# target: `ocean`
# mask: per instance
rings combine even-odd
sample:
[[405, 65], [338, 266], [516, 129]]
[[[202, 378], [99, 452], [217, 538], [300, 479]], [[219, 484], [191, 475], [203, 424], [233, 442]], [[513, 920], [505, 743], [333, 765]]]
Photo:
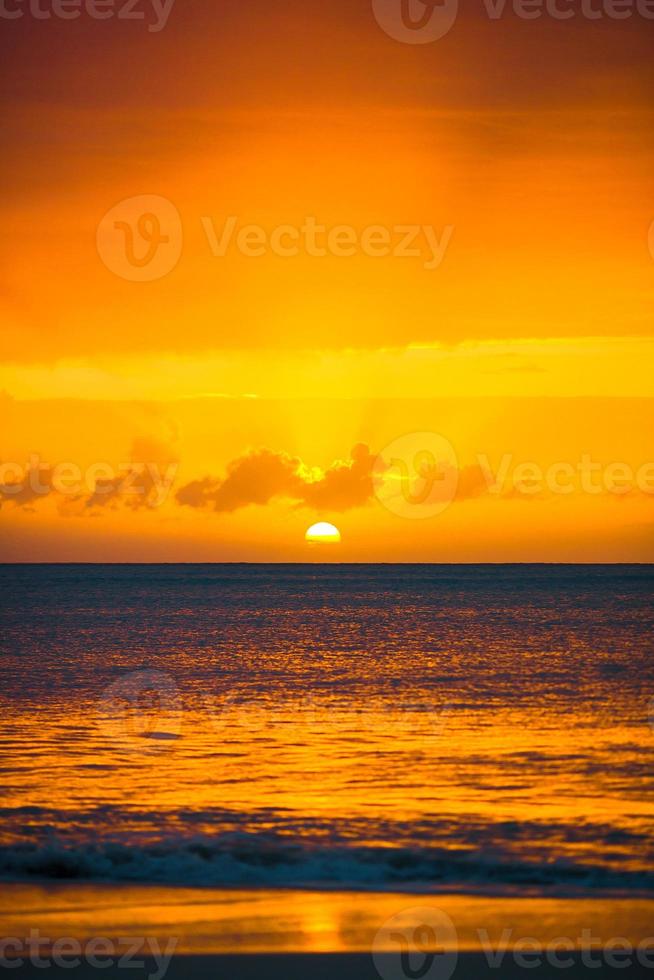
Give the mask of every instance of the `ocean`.
[[2, 633], [0, 875], [5, 881], [162, 883], [198, 887], [332, 890], [501, 895], [653, 897], [654, 893], [654, 669], [654, 567], [617, 565], [104, 565], [0, 566]]

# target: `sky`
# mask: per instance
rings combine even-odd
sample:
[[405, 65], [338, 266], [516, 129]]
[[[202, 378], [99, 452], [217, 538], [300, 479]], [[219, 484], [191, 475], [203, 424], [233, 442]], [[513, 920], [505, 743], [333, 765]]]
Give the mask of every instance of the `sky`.
[[[610, 0], [548, 0], [548, 5], [452, 0], [434, 10], [417, 0], [402, 0], [198, 1], [106, 3], [102, 20], [87, 1], [8, 0], [3, 9], [2, 110], [6, 161], [0, 244], [0, 561], [650, 561], [654, 559], [653, 343], [654, 255], [654, 130], [652, 117], [654, 10], [643, 0], [615, 8]], [[341, 529], [340, 545], [307, 544], [308, 525], [325, 520]]]

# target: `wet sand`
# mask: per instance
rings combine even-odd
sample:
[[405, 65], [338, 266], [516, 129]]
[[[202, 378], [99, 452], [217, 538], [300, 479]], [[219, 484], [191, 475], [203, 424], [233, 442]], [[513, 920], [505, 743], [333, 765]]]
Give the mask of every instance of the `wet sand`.
[[[46, 975], [73, 975], [80, 978], [121, 975], [173, 980], [184, 977], [235, 980], [311, 978], [398, 980], [411, 976], [401, 958], [395, 937], [399, 929], [411, 940], [417, 928], [428, 924], [436, 941], [431, 970], [420, 974], [425, 955], [412, 949], [411, 969], [424, 978], [475, 980], [484, 975], [503, 977], [654, 976], [654, 938], [645, 948], [643, 941], [654, 934], [654, 903], [647, 900], [621, 899], [519, 898], [453, 895], [382, 894], [330, 892], [226, 890], [114, 885], [2, 885], [0, 901], [0, 933], [23, 943], [8, 953], [23, 954], [23, 964], [13, 975], [42, 977], [44, 967], [32, 963], [26, 937], [40, 944], [40, 954], [49, 964]], [[71, 957], [52, 964], [53, 943], [73, 937], [82, 949], [79, 966], [71, 964]], [[100, 951], [103, 967], [89, 965], [88, 944], [102, 936], [114, 947]], [[630, 944], [634, 952], [611, 953], [618, 938]], [[541, 954], [531, 948], [534, 940], [542, 947]], [[132, 963], [121, 962], [131, 950]]]

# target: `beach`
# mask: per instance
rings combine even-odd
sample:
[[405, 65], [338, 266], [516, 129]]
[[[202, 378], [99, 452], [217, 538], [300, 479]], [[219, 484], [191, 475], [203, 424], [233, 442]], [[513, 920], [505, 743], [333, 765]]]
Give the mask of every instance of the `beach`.
[[0, 979], [285, 980], [654, 980], [654, 0], [0, 0], [6, 173], [0, 275]]
[[[526, 899], [454, 895], [367, 894], [335, 892], [255, 891], [88, 885], [12, 885], [4, 887], [0, 901], [1, 930], [4, 937], [28, 937], [32, 929], [31, 947], [22, 949], [21, 973], [44, 969], [29, 959], [35, 948], [50, 970], [86, 975], [94, 970], [131, 969], [147, 976], [239, 977], [280, 976], [369, 977], [402, 976], [394, 929], [399, 926], [408, 935], [429, 921], [435, 925], [437, 958], [457, 977], [484, 975], [520, 976], [533, 971], [539, 976], [615, 970], [638, 976], [654, 969], [654, 903], [648, 900]], [[62, 936], [77, 941], [78, 949], [62, 945]], [[52, 946], [59, 936], [59, 952]], [[98, 949], [98, 936], [106, 943]]]
[[[67, 566], [12, 569], [2, 583], [14, 607], [3, 636], [5, 663], [16, 679], [12, 716], [4, 715], [0, 933], [21, 943], [36, 929], [31, 944], [54, 956], [56, 942], [111, 942], [112, 963], [120, 958], [116, 944], [128, 940], [142, 954], [170, 949], [169, 975], [285, 976], [381, 976], [406, 949], [415, 957], [434, 956], [434, 969], [455, 955], [457, 975], [520, 971], [645, 970], [636, 952], [654, 931], [649, 754], [651, 750], [649, 648], [652, 572], [641, 567], [392, 567]], [[593, 965], [583, 961], [592, 952], [604, 958]], [[38, 971], [29, 954], [21, 968]]]

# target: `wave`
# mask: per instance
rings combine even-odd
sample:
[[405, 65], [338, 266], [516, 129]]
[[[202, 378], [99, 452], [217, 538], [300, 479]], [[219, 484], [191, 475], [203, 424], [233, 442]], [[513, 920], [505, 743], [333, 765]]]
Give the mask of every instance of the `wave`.
[[380, 890], [423, 893], [436, 892], [578, 896], [587, 895], [646, 897], [654, 896], [654, 872], [643, 869], [626, 869], [560, 859], [549, 861], [520, 860], [515, 854], [486, 854], [433, 847], [329, 846], [292, 842], [269, 834], [231, 833], [182, 839], [177, 837], [146, 844], [107, 842], [68, 844], [54, 839], [44, 843], [26, 842], [0, 847], [0, 877], [5, 880], [75, 881], [160, 883], [204, 887], [254, 887], [365, 891]]

